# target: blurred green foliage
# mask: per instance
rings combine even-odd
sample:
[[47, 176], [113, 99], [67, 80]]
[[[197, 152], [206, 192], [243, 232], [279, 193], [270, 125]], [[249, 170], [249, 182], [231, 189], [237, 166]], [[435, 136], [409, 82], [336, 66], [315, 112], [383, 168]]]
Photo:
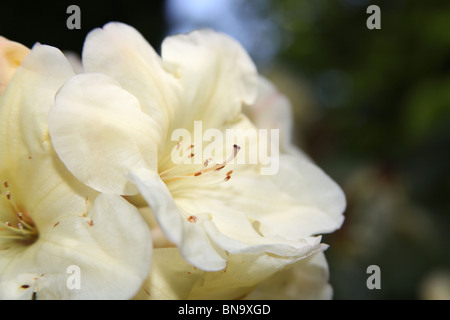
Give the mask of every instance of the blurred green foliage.
[[[297, 134], [299, 144], [344, 188], [348, 202], [346, 221], [342, 229], [324, 238], [331, 246], [327, 253], [336, 299], [423, 299], [427, 297], [422, 290], [426, 277], [438, 270], [450, 271], [450, 200], [450, 2], [439, 1], [285, 0], [277, 0], [263, 13], [269, 19], [274, 19], [280, 27], [279, 35], [283, 38], [283, 45], [276, 64], [265, 68], [267, 73], [291, 99], [296, 110]], [[381, 267], [382, 290], [368, 290], [366, 286], [366, 268], [373, 263]], [[381, 8], [381, 30], [369, 30], [366, 26], [366, 9], [372, 3]], [[299, 101], [297, 89], [306, 85], [310, 101]], [[294, 84], [287, 85], [279, 80], [289, 74]]]

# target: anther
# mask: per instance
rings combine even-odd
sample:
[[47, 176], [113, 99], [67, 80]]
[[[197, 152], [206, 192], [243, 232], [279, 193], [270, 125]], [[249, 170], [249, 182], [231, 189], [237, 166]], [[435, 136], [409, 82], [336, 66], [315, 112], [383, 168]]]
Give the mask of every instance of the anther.
[[196, 223], [197, 219], [197, 217], [192, 215], [190, 216], [189, 216], [187, 220], [192, 223]]

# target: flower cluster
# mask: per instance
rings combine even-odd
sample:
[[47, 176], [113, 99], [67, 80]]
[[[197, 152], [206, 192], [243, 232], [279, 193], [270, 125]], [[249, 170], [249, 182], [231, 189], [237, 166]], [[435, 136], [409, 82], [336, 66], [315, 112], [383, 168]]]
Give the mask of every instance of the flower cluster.
[[[291, 117], [289, 103], [268, 80], [258, 75], [255, 65], [240, 44], [226, 35], [209, 30], [198, 30], [165, 38], [159, 55], [133, 27], [119, 23], [110, 23], [89, 33], [84, 44], [81, 65], [51, 46], [37, 44], [31, 49], [0, 37], [0, 299], [322, 299], [331, 297], [327, 263], [323, 253], [327, 246], [321, 242], [321, 235], [338, 229], [342, 225], [345, 198], [339, 186], [290, 142]], [[224, 135], [230, 131], [239, 132], [207, 154], [208, 145], [186, 138], [175, 140], [173, 133], [180, 129], [195, 136], [199, 122], [206, 132]], [[265, 164], [259, 156], [262, 149], [271, 149], [277, 170], [268, 176], [260, 173]], [[259, 129], [276, 130], [277, 138], [269, 143], [259, 136], [243, 134]], [[69, 285], [67, 269], [75, 265], [79, 271], [78, 287]], [[187, 161], [206, 154], [200, 161]]]

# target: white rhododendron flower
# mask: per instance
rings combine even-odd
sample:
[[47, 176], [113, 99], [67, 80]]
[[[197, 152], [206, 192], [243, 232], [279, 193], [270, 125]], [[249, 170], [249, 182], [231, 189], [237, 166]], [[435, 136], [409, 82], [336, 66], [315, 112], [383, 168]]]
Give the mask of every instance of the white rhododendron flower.
[[[6, 87], [0, 98], [0, 299], [127, 299], [135, 294], [148, 274], [151, 261], [152, 246], [149, 228], [136, 208], [118, 195], [102, 194], [82, 184], [67, 170], [54, 151], [49, 135], [47, 123], [48, 111], [53, 104], [56, 92], [67, 79], [74, 75], [72, 68], [61, 52], [53, 47], [36, 44], [25, 57], [22, 46], [6, 43], [2, 37], [0, 46], [9, 50], [0, 52], [0, 79], [9, 79], [3, 83]], [[6, 65], [15, 65], [14, 69], [2, 67]]]
[[[318, 252], [305, 259], [301, 257], [285, 257], [281, 258], [263, 253], [249, 253], [242, 255], [229, 255], [226, 268], [220, 271], [208, 272], [198, 269], [184, 261], [178, 252], [162, 233], [148, 206], [139, 208], [151, 228], [155, 246], [151, 273], [134, 299], [249, 299], [254, 300], [263, 299], [331, 299], [333, 291], [328, 281], [328, 265], [323, 252]], [[282, 153], [302, 153], [291, 142], [292, 113], [290, 102], [266, 79], [260, 76], [259, 83], [258, 97], [253, 105], [245, 106], [244, 111], [259, 128], [280, 128], [280, 148]]]
[[[233, 160], [242, 154], [250, 158], [258, 152], [262, 142], [259, 138], [249, 137], [245, 146], [227, 140], [212, 158], [203, 159], [200, 163], [187, 164], [185, 160], [206, 152], [195, 136], [198, 126], [203, 130], [218, 133], [233, 129], [236, 133], [258, 128], [242, 113], [242, 106], [253, 104], [257, 96], [259, 79], [255, 66], [243, 48], [234, 40], [223, 34], [207, 30], [198, 30], [189, 34], [172, 36], [164, 40], [160, 57], [138, 32], [130, 26], [118, 23], [109, 23], [102, 29], [96, 29], [89, 34], [84, 45], [82, 59], [85, 73], [77, 75], [68, 80], [58, 93], [49, 115], [50, 135], [57, 153], [70, 172], [82, 182], [98, 191], [128, 196], [129, 200], [137, 205], [148, 204], [166, 238], [178, 248], [183, 258], [194, 267], [206, 271], [226, 270], [227, 262], [234, 257], [262, 257], [262, 262], [274, 256], [294, 262], [327, 248], [321, 241], [320, 234], [334, 231], [342, 225], [345, 200], [342, 190], [320, 169], [300, 153], [281, 153], [275, 161], [279, 170], [273, 175], [261, 175], [262, 163], [237, 163]], [[187, 139], [173, 141], [173, 133], [182, 128], [194, 137], [194, 143]], [[174, 160], [173, 154], [180, 150], [187, 154], [178, 162]], [[271, 150], [276, 150], [276, 143], [271, 145]]]

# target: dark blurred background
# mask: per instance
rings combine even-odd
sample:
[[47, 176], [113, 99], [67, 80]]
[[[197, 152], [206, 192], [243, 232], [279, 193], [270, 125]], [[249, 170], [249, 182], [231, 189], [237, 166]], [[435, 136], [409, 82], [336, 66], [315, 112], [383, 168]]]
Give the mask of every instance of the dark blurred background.
[[[247, 49], [263, 74], [275, 82], [279, 89], [290, 98], [294, 108], [296, 141], [345, 191], [348, 203], [343, 229], [323, 238], [331, 246], [327, 253], [335, 299], [450, 299], [450, 218], [450, 1], [397, 0], [393, 1], [343, 0], [230, 0], [101, 1], [64, 1], [24, 3], [4, 1], [0, 4], [0, 34], [29, 46], [39, 42], [80, 53], [85, 36], [91, 30], [113, 20], [127, 23], [138, 29], [157, 50], [166, 35], [202, 27], [209, 27], [225, 32], [238, 39]], [[369, 30], [366, 26], [367, 6], [377, 4], [381, 10], [381, 30]], [[73, 3], [81, 8], [81, 30], [68, 30], [66, 9]], [[381, 290], [369, 290], [366, 286], [368, 265], [378, 265], [381, 269]]]

